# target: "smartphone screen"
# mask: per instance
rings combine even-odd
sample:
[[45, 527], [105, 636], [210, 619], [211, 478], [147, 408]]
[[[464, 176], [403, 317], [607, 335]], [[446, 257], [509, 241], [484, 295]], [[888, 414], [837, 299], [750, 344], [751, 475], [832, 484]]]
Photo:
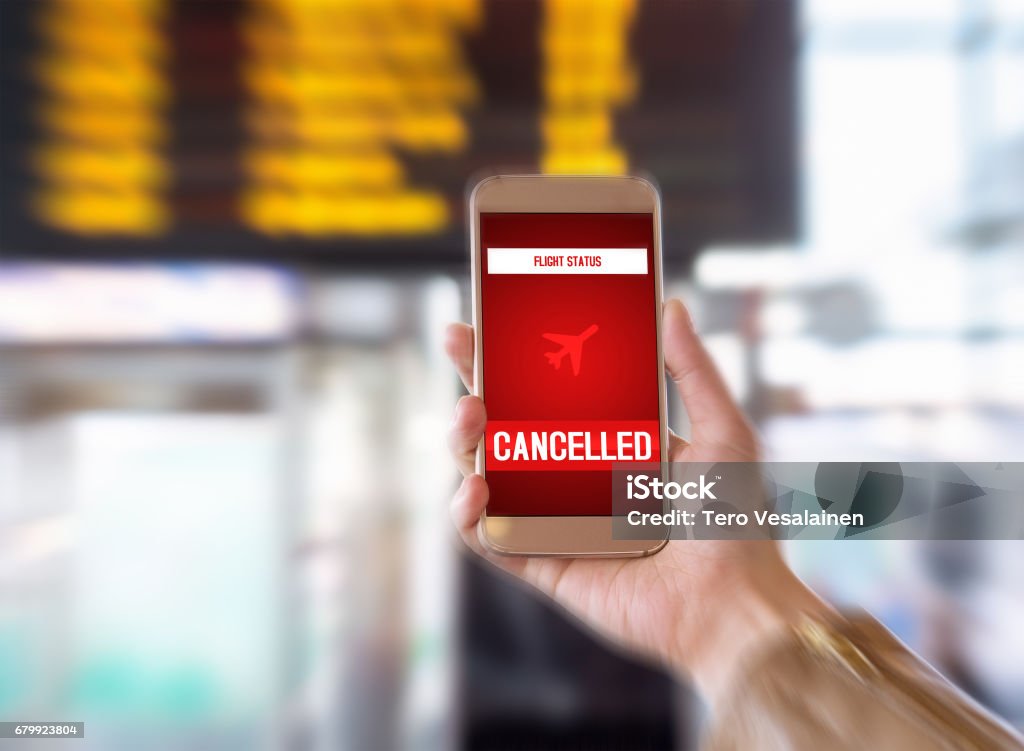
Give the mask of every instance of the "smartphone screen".
[[488, 415], [484, 462], [490, 493], [488, 516], [602, 516], [612, 514], [611, 467], [618, 461], [656, 462], [660, 460], [660, 423], [657, 285], [653, 213], [486, 213], [480, 213], [480, 316], [482, 344], [482, 388]]

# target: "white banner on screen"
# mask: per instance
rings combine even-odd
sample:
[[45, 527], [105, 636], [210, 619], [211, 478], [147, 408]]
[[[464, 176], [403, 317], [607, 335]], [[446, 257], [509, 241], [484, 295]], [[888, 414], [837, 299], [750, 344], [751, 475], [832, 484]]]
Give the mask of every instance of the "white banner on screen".
[[492, 247], [487, 249], [488, 274], [570, 274], [643, 275], [648, 273], [646, 248], [504, 248]]

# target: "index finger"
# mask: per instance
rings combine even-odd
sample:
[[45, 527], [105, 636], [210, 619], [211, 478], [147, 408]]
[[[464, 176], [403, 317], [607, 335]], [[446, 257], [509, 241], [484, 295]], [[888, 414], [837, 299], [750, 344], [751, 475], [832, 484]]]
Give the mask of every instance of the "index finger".
[[446, 328], [445, 350], [452, 361], [466, 389], [472, 393], [473, 389], [474, 339], [474, 331], [473, 327], [464, 323], [453, 323]]

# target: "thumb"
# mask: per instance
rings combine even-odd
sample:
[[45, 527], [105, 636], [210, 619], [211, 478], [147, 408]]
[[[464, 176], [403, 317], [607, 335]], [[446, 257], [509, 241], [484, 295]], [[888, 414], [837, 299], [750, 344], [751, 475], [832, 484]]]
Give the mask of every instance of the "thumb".
[[716, 366], [697, 335], [688, 312], [679, 299], [671, 299], [664, 305], [662, 335], [666, 370], [674, 383], [689, 416], [695, 441], [729, 442], [742, 432], [750, 433], [744, 416], [732, 398]]

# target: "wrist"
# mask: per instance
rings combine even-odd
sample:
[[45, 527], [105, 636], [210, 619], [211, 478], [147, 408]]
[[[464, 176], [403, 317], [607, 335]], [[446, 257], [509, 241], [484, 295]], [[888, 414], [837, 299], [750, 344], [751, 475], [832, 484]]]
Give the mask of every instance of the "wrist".
[[740, 553], [741, 562], [730, 560], [724, 563], [720, 576], [707, 576], [705, 591], [694, 593], [687, 607], [689, 617], [681, 620], [686, 626], [680, 630], [670, 662], [689, 674], [699, 691], [713, 707], [719, 702], [761, 652], [793, 630], [808, 618], [834, 618], [834, 611], [799, 580], [786, 565], [773, 543], [737, 543], [748, 547]]

